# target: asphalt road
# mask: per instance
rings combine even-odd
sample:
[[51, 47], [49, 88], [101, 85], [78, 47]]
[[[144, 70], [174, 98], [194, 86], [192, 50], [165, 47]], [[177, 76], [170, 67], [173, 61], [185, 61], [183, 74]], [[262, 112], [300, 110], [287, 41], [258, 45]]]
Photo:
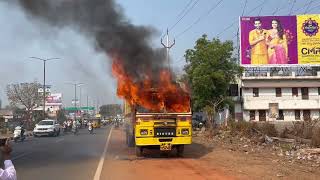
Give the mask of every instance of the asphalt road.
[[23, 142], [13, 143], [13, 148], [12, 159], [17, 171], [18, 179], [21, 180], [77, 180], [93, 180], [102, 156], [111, 127], [103, 127], [105, 128], [95, 129], [94, 134], [89, 134], [86, 129], [81, 129], [78, 135], [68, 134], [57, 137], [30, 137]]

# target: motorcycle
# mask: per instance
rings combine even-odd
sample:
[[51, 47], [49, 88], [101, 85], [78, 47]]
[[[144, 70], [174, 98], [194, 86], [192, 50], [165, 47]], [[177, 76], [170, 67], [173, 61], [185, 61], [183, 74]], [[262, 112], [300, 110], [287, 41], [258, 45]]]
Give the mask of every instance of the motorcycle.
[[74, 135], [77, 135], [78, 133], [78, 128], [76, 127], [72, 127], [72, 131]]
[[93, 134], [93, 126], [91, 125], [89, 125], [88, 128], [89, 133], [92, 134]]
[[15, 128], [13, 135], [14, 133], [14, 137], [13, 138], [16, 143], [19, 139], [22, 143], [24, 141], [26, 137], [26, 133], [24, 129], [22, 127], [18, 126]]

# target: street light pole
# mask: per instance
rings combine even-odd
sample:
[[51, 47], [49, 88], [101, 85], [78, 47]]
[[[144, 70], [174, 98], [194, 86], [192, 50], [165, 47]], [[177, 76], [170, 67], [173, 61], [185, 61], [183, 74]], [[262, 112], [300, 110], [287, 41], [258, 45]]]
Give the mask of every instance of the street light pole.
[[76, 106], [77, 100], [77, 85], [79, 87], [85, 84], [83, 83], [68, 83], [66, 84], [70, 84], [74, 86], [74, 107], [76, 112], [75, 113], [75, 121], [76, 119], [77, 105]]
[[36, 57], [30, 57], [30, 58], [43, 61], [43, 116], [45, 120], [45, 116], [46, 108], [45, 110], [46, 94], [46, 61], [57, 60], [61, 58], [49, 58], [45, 59]]

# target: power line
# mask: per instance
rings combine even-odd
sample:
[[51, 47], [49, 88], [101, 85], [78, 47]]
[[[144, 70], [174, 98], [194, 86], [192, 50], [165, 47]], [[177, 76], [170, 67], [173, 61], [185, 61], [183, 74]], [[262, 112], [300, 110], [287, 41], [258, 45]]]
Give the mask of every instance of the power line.
[[274, 15], [279, 12], [283, 9], [285, 9], [287, 6], [288, 5], [286, 1], [285, 4], [281, 6], [281, 7], [276, 9], [272, 14], [273, 15]]
[[245, 0], [245, 2], [242, 12], [241, 16], [243, 16], [244, 15], [247, 4], [248, 0]]
[[308, 11], [310, 7], [313, 2], [313, 0], [310, 0], [310, 1], [307, 6], [303, 14], [306, 14]]
[[[219, 36], [223, 33], [231, 28], [238, 22], [238, 18], [234, 18], [237, 20], [234, 21], [220, 32], [219, 32], [217, 36]], [[263, 0], [259, 1], [263, 3], [261, 3], [257, 6], [252, 9], [249, 10], [249, 12], [253, 12], [254, 11], [260, 7], [263, 7], [265, 4], [266, 0]]]
[[220, 0], [219, 2], [214, 5], [205, 13], [201, 16], [195, 21], [187, 28], [176, 36], [177, 39], [179, 37], [188, 31], [195, 25], [200, 22], [201, 19], [208, 15], [221, 4], [224, 0]]
[[[177, 22], [170, 27], [169, 30], [170, 31], [185, 17], [198, 3], [200, 0], [196, 0], [188, 10], [183, 14], [181, 18], [179, 18]], [[193, 2], [193, 0], [191, 0], [187, 5], [182, 12], [186, 10], [185, 9], [189, 6], [189, 4]]]
[[292, 12], [296, 2], [296, 0], [293, 0], [293, 1], [289, 14], [290, 16]]

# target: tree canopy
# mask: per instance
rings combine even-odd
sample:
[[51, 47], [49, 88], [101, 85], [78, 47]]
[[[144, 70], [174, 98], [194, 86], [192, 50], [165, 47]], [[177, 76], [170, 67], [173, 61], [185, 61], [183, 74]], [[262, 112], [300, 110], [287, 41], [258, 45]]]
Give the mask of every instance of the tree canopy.
[[25, 107], [28, 114], [28, 119], [31, 120], [32, 118], [32, 110], [37, 107], [40, 103], [42, 99], [38, 92], [38, 88], [40, 87], [40, 84], [36, 82], [31, 82], [33, 83], [29, 83], [11, 84], [7, 85], [7, 94], [10, 105], [15, 106], [21, 106]]
[[121, 114], [122, 112], [121, 105], [119, 104], [106, 104], [108, 105], [103, 105], [100, 107], [100, 111], [99, 112], [102, 116], [107, 117], [112, 116], [116, 116], [117, 114]]
[[192, 93], [192, 102], [194, 110], [204, 110], [204, 108], [208, 106], [216, 108], [215, 106], [218, 104], [223, 104], [223, 102], [226, 102], [226, 98], [228, 94], [228, 89], [231, 83], [236, 81], [237, 76], [240, 76], [241, 72], [241, 68], [238, 64], [233, 56], [233, 50], [234, 50], [232, 41], [225, 41], [223, 42], [216, 38], [209, 40], [206, 35], [204, 35], [197, 40], [195, 45], [193, 49], [186, 50], [185, 57], [187, 64], [185, 67], [185, 71], [187, 76]]

